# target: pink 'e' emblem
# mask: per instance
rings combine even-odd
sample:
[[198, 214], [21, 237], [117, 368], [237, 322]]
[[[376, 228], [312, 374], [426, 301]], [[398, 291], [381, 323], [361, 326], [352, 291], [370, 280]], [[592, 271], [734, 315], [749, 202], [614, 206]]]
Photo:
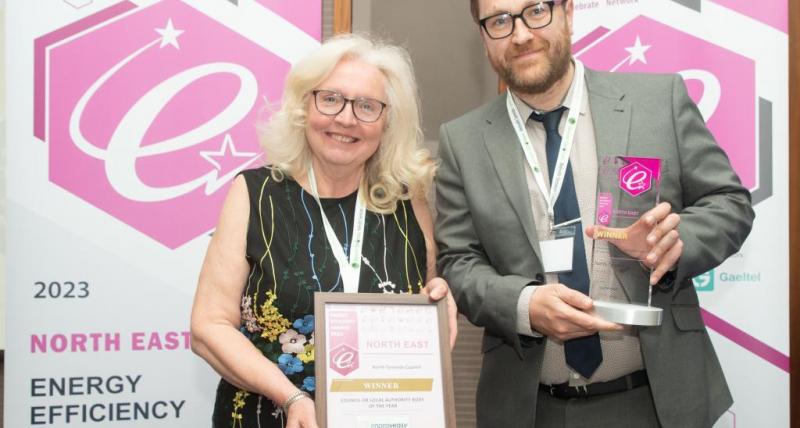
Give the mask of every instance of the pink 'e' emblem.
[[355, 311], [343, 310], [333, 310], [328, 313], [328, 321], [330, 350], [328, 354], [329, 359], [328, 364], [330, 368], [344, 376], [359, 368], [358, 335], [358, 315]]
[[355, 370], [358, 369], [359, 365], [358, 351], [355, 349], [347, 345], [341, 345], [331, 350], [329, 359], [331, 368], [342, 375], [345, 376]]
[[632, 196], [635, 197], [650, 190], [653, 176], [653, 172], [649, 169], [637, 162], [634, 162], [619, 169], [619, 187]]
[[35, 91], [35, 135], [49, 144], [49, 181], [169, 248], [177, 248], [213, 228], [228, 185], [241, 170], [262, 164], [255, 125], [263, 119], [263, 99], [279, 101], [289, 62], [179, 0], [166, 0], [143, 7], [126, 0], [36, 40]]

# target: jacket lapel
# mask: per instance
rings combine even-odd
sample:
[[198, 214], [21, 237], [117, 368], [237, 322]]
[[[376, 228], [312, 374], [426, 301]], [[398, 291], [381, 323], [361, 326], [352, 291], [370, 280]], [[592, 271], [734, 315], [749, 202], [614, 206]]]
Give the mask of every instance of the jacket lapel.
[[539, 247], [534, 217], [531, 208], [530, 197], [526, 182], [526, 176], [524, 166], [525, 158], [510, 120], [506, 108], [506, 95], [501, 95], [496, 100], [486, 119], [487, 125], [484, 131], [484, 142], [493, 166], [509, 201], [520, 221], [530, 244], [538, 259], [542, 260]]
[[[586, 69], [587, 90], [595, 136], [595, 144], [599, 173], [603, 163], [603, 159], [609, 157], [624, 156], [628, 154], [629, 132], [631, 113], [631, 105], [624, 99], [625, 95], [609, 84], [603, 76], [589, 69]], [[621, 189], [617, 186], [613, 186], [611, 192], [613, 201], [619, 201]], [[601, 177], [598, 173], [597, 187], [595, 193], [599, 191]]]
[[627, 155], [629, 142], [629, 132], [632, 109], [631, 105], [625, 98], [625, 94], [614, 87], [600, 74], [587, 68], [586, 73], [587, 88], [592, 118], [594, 127], [598, 160], [606, 156], [612, 156]]

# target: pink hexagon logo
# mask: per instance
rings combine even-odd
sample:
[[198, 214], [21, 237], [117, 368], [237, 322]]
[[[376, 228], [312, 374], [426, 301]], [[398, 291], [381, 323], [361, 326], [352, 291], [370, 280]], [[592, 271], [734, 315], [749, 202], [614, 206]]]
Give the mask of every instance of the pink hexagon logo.
[[619, 169], [619, 187], [629, 194], [635, 197], [650, 190], [653, 176], [653, 172], [649, 169], [637, 162], [634, 162]]
[[751, 189], [757, 187], [758, 177], [756, 127], [756, 113], [755, 62], [751, 59], [702, 39], [643, 16], [639, 16], [614, 31], [601, 27], [574, 43], [574, 52], [588, 67], [600, 70], [634, 72], [659, 72], [680, 73], [685, 80], [690, 97], [695, 101], [709, 128], [729, 157], [733, 167], [739, 175], [746, 188]]
[[332, 349], [329, 356], [330, 368], [344, 376], [359, 368], [359, 355], [358, 350], [346, 344], [343, 344]]
[[35, 40], [34, 134], [48, 144], [50, 181], [169, 248], [175, 248], [213, 229], [228, 185], [238, 172], [262, 162], [255, 125], [264, 118], [264, 100], [279, 101], [288, 62], [206, 14], [178, 0], [164, 0], [143, 8], [126, 0]]

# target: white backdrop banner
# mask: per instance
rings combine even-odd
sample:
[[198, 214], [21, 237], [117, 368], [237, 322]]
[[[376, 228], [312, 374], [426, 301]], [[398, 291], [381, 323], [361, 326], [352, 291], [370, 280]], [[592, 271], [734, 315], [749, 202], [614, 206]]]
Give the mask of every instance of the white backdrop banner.
[[209, 426], [217, 375], [190, 351], [189, 316], [199, 268], [229, 183], [240, 170], [262, 163], [255, 126], [266, 118], [265, 103], [280, 100], [284, 78], [291, 64], [319, 44], [322, 29], [320, 0], [164, 0], [160, 1], [62, 0], [39, 1], [7, 0], [7, 139], [8, 143], [7, 338], [5, 381], [5, 427], [41, 426], [197, 427]]
[[574, 54], [589, 67], [601, 70], [627, 72], [680, 73], [713, 134], [730, 159], [745, 186], [751, 190], [757, 216], [753, 230], [741, 251], [717, 268], [696, 278], [695, 285], [700, 297], [703, 316], [721, 361], [735, 401], [734, 406], [717, 422], [716, 427], [789, 427], [788, 188], [788, 5], [786, 0], [747, 2], [728, 0], [575, 0]]

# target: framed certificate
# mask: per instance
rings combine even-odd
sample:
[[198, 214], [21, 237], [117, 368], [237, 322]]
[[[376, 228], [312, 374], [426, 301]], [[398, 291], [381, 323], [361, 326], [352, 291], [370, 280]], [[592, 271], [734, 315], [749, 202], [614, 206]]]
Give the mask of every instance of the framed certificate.
[[431, 303], [425, 295], [394, 295], [363, 293], [315, 293], [315, 305], [316, 403], [317, 417], [320, 427], [389, 428], [423, 428], [438, 427], [455, 428], [454, 397], [449, 343], [446, 302]]

